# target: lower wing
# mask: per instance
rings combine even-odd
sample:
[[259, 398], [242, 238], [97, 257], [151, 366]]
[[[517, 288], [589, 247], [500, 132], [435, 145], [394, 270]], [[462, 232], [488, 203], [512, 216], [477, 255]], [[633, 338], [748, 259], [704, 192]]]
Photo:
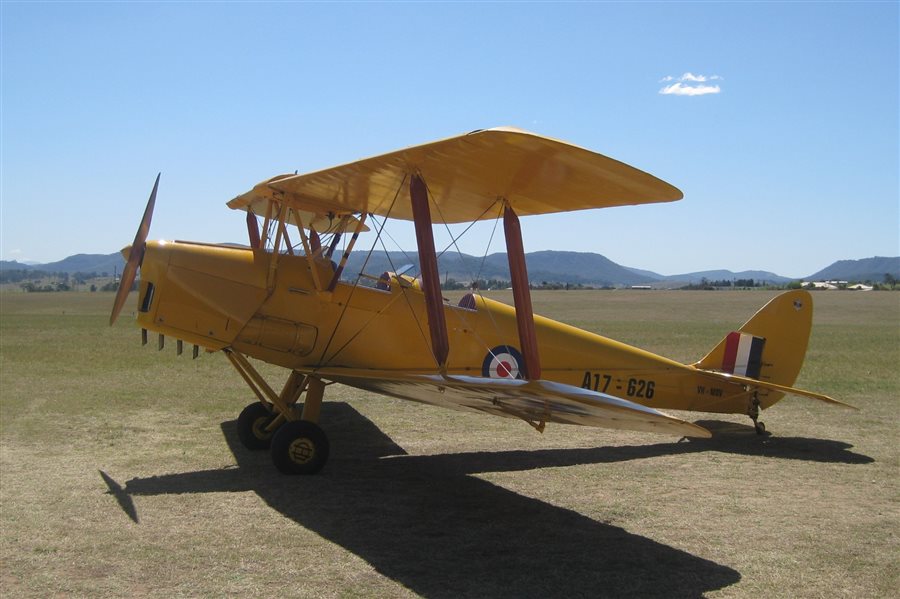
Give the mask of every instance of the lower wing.
[[467, 376], [444, 376], [437, 374], [413, 374], [355, 369], [327, 368], [308, 373], [321, 378], [386, 395], [448, 408], [482, 412], [500, 416], [523, 419], [540, 430], [549, 422], [659, 433], [669, 433], [682, 436], [707, 438], [712, 435], [704, 428], [668, 415], [648, 407], [599, 392], [545, 380], [497, 379]]

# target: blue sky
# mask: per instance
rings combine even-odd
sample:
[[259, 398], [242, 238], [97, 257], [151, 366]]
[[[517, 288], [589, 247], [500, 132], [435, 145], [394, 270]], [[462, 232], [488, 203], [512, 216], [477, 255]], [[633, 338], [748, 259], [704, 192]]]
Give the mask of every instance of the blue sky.
[[[600, 252], [618, 263], [668, 274], [717, 268], [770, 270], [786, 276], [806, 276], [838, 259], [900, 254], [898, 3], [433, 3], [1, 3], [0, 258], [51, 262], [75, 253], [110, 253], [131, 242], [156, 172], [163, 172], [150, 238], [243, 242], [246, 236], [243, 214], [226, 209], [225, 201], [277, 173], [312, 170], [481, 128], [510, 124], [575, 143], [639, 167], [681, 188], [686, 199], [675, 203], [523, 218], [526, 251], [550, 249]], [[491, 226], [480, 226], [460, 245], [465, 252], [483, 255]], [[718, 93], [664, 94], [659, 91], [678, 82], [681, 88], [718, 88]], [[415, 247], [412, 233], [401, 226], [393, 235], [406, 250]], [[489, 251], [505, 251], [496, 239]]]

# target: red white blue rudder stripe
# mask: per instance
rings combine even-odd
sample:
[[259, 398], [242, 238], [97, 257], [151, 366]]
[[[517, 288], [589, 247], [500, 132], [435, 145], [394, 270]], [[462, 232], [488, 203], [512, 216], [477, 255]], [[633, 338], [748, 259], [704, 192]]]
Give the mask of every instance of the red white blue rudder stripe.
[[747, 333], [733, 332], [726, 337], [726, 343], [722, 366], [722, 370], [729, 373], [751, 378], [758, 379], [762, 365], [762, 356], [765, 339], [761, 337], [757, 337]]

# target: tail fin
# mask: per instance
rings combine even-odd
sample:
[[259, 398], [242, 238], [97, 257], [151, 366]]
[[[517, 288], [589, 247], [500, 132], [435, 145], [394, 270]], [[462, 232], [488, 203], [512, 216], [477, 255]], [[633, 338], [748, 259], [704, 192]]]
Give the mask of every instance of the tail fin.
[[[719, 344], [694, 366], [701, 369], [723, 372], [787, 387], [793, 386], [805, 358], [812, 321], [813, 304], [811, 295], [807, 291], [796, 290], [783, 293], [772, 299], [738, 330], [727, 335]], [[770, 406], [784, 395], [777, 391], [771, 391], [765, 403]]]

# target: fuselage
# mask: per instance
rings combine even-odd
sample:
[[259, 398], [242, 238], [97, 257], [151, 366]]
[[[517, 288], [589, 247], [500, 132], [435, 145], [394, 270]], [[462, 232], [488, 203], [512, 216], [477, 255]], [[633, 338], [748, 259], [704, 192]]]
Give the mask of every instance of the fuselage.
[[[334, 272], [329, 260], [309, 261], [305, 256], [275, 255], [266, 250], [183, 242], [149, 242], [142, 266], [138, 319], [141, 327], [214, 350], [232, 348], [246, 355], [290, 369], [341, 368], [404, 373], [436, 373], [438, 369], [429, 338], [424, 295], [413, 278], [388, 276], [381, 289], [338, 282], [331, 291], [324, 291]], [[656, 408], [744, 413], [748, 402], [743, 386], [711, 381], [693, 367], [536, 314], [534, 318], [544, 379], [599, 391]], [[467, 295], [459, 305], [444, 304], [450, 349], [446, 373], [493, 377], [517, 377], [521, 366], [515, 312], [511, 306], [477, 295]]]

